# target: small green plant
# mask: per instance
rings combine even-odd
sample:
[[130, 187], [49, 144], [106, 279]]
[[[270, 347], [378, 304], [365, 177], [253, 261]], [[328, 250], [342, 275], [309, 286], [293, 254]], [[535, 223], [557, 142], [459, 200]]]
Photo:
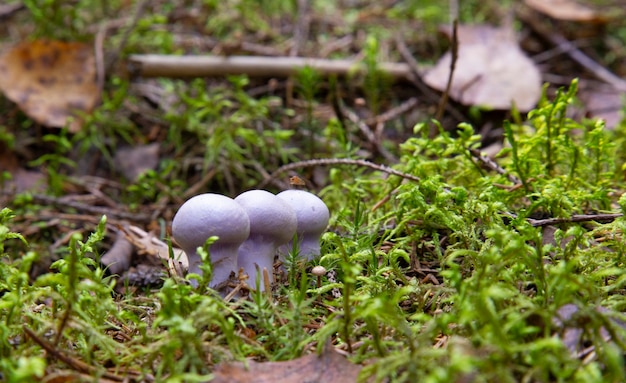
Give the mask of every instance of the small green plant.
[[[133, 31], [129, 36], [124, 48], [130, 54], [141, 52], [172, 54], [178, 51], [173, 35], [166, 27], [168, 21], [165, 15], [169, 10], [165, 9], [161, 12], [148, 12], [139, 19]], [[119, 35], [112, 39], [113, 43], [121, 44], [124, 35]], [[132, 12], [139, 12], [139, 9], [133, 9]]]
[[90, 24], [95, 22], [106, 13], [105, 2], [80, 2], [76, 4], [72, 4], [59, 0], [27, 0], [23, 3], [28, 9], [31, 15], [32, 21], [35, 27], [34, 35], [39, 37], [50, 38], [54, 38], [62, 40], [85, 40], [89, 37], [84, 32]]
[[[319, 90], [319, 86], [321, 82], [321, 78], [317, 72], [311, 67], [306, 67], [297, 73], [295, 77], [297, 93], [303, 98], [306, 105], [305, 108], [305, 118], [300, 130], [302, 130], [301, 134], [305, 143], [304, 146], [309, 158], [313, 158], [316, 152], [316, 143], [319, 130], [318, 122], [313, 117], [313, 111], [315, 104], [315, 97]], [[306, 131], [306, 137], [304, 135]]]
[[180, 194], [186, 187], [185, 182], [177, 178], [179, 168], [178, 164], [170, 160], [163, 160], [157, 170], [148, 170], [141, 174], [138, 179], [127, 187], [127, 193], [126, 198], [129, 202], [129, 205], [134, 208], [143, 203], [157, 201], [162, 198], [171, 198]]
[[[440, 132], [430, 138], [430, 125], [419, 123], [409, 135], [401, 118], [385, 122], [385, 136], [402, 144], [385, 146], [401, 159], [388, 165], [411, 178], [340, 163], [314, 177], [327, 187], [319, 193], [331, 210], [331, 225], [322, 238], [322, 256], [310, 263], [299, 258], [297, 245], [284, 263], [286, 283], [264, 292], [242, 288], [245, 299], [224, 300], [211, 288], [210, 239], [197, 251], [203, 260], [202, 275], [179, 278], [165, 274], [159, 287], [133, 287], [129, 280], [111, 278], [99, 263], [100, 252], [106, 251], [114, 228], [78, 209], [41, 204], [28, 194], [3, 196], [12, 209], [0, 209], [0, 382], [30, 382], [51, 378], [47, 374], [75, 369], [63, 356], [80, 362], [90, 380], [194, 382], [209, 381], [219, 362], [294, 360], [330, 344], [348, 353], [350, 363], [362, 363], [360, 381], [410, 382], [625, 381], [626, 240], [625, 145], [625, 124], [609, 132], [601, 121], [573, 121], [567, 111], [576, 101], [577, 81], [542, 100], [526, 117], [514, 111], [511, 121], [503, 123], [505, 144], [491, 163], [478, 155], [483, 140], [469, 123], [461, 123], [453, 133], [434, 123]], [[386, 8], [373, 3], [348, 9], [340, 2], [313, 2], [305, 9], [294, 1], [201, 1], [190, 6], [167, 2], [81, 2], [68, 4], [52, 0], [25, 0], [31, 36], [86, 41], [105, 36], [105, 64], [110, 53], [226, 53], [231, 49], [251, 55], [260, 45], [247, 45], [250, 38], [284, 53], [294, 47], [289, 23], [303, 15], [312, 18], [294, 28], [306, 27], [311, 35], [297, 50], [306, 57], [318, 41], [330, 42], [328, 56], [346, 58], [362, 51], [365, 73], [345, 89], [341, 78], [323, 79], [309, 67], [295, 75], [296, 96], [305, 102], [286, 110], [279, 85], [268, 97], [252, 97], [250, 90], [266, 80], [238, 76], [185, 81], [160, 79], [154, 83], [178, 101], [159, 103], [148, 120], [138, 114], [130, 82], [109, 67], [100, 106], [84, 119], [83, 130], [71, 136], [64, 130], [45, 135], [47, 150], [30, 164], [49, 169], [51, 194], [62, 195], [75, 164], [70, 160], [95, 151], [111, 166], [116, 146], [162, 140], [159, 167], [125, 186], [97, 190], [134, 211], [156, 207], [167, 219], [191, 190], [233, 194], [255, 187], [279, 166], [308, 157], [367, 158], [339, 113], [325, 123], [315, 116], [324, 95], [334, 99], [335, 105], [363, 95], [372, 116], [391, 110], [396, 95], [379, 66], [380, 56], [392, 40], [386, 22], [412, 22], [397, 29], [420, 60], [433, 60], [444, 47], [435, 40], [436, 24], [451, 22], [451, 10], [435, 1], [397, 2]], [[19, 113], [0, 113], [0, 142], [24, 158], [32, 148], [21, 140], [41, 129]], [[500, 20], [502, 9], [493, 2], [464, 1], [458, 13], [461, 21]], [[33, 269], [54, 241], [53, 264], [40, 276]], [[131, 14], [120, 26], [101, 17], [112, 12]], [[328, 273], [313, 279], [308, 273], [313, 263], [324, 266]]]
[[76, 163], [66, 156], [71, 151], [72, 147], [71, 139], [68, 137], [68, 133], [66, 129], [62, 129], [59, 134], [48, 134], [43, 137], [43, 141], [51, 143], [54, 147], [54, 152], [43, 155], [31, 162], [30, 166], [39, 166], [45, 164], [48, 175], [47, 177], [49, 188], [54, 194], [58, 195], [62, 194], [64, 175], [63, 169], [76, 167]]
[[111, 78], [110, 83], [112, 88], [110, 92], [102, 92], [102, 104], [89, 115], [82, 116], [84, 122], [81, 130], [74, 135], [72, 139], [72, 143], [76, 148], [77, 155], [83, 156], [93, 149], [97, 150], [104, 158], [107, 163], [112, 166], [113, 162], [114, 149], [124, 143], [131, 143], [141, 139], [140, 134], [137, 128], [128, 118], [125, 114], [121, 113], [123, 107], [123, 103], [130, 97], [129, 92], [129, 83], [119, 78]]
[[210, 171], [215, 172], [215, 180], [222, 190], [234, 191], [234, 180], [244, 180], [243, 188], [253, 185], [260, 180], [267, 169], [276, 168], [280, 163], [287, 162], [296, 151], [288, 149], [288, 142], [293, 132], [282, 128], [277, 121], [279, 116], [273, 116], [271, 106], [271, 98], [257, 100], [249, 96], [243, 88], [249, 82], [244, 76], [229, 78], [229, 85], [211, 89], [210, 94], [205, 81], [195, 80], [187, 90], [181, 82], [180, 95], [184, 112], [166, 117], [172, 123], [171, 134], [173, 142], [182, 142], [182, 134], [190, 134], [196, 138], [198, 144], [194, 149], [200, 149], [200, 169], [203, 174]]
[[379, 44], [376, 37], [369, 35], [366, 41], [364, 49], [364, 61], [365, 73], [363, 81], [363, 89], [365, 93], [366, 99], [371, 110], [374, 115], [379, 114], [382, 108], [382, 102], [389, 94], [391, 81], [387, 74], [379, 68]]
[[[623, 183], [615, 177], [613, 159], [620, 144], [600, 122], [581, 124], [564, 117], [568, 106], [575, 100], [576, 82], [569, 89], [558, 92], [554, 100], [544, 100], [522, 125], [504, 125], [510, 145], [497, 156], [503, 167], [499, 173], [487, 169], [473, 153], [481, 141], [468, 124], [461, 124], [454, 137], [443, 130], [432, 140], [423, 125], [415, 128], [416, 135], [400, 146], [405, 154], [398, 169], [421, 177], [420, 183], [379, 181], [365, 201], [383, 200], [385, 194], [393, 196], [373, 213], [358, 206], [340, 210], [337, 224], [345, 234], [333, 237], [327, 258], [336, 257], [342, 265], [340, 279], [343, 287], [340, 310], [329, 317], [327, 326], [318, 332], [319, 338], [333, 334], [344, 343], [364, 339], [358, 328], [366, 332], [371, 356], [375, 352], [381, 359], [363, 372], [380, 377], [392, 377], [392, 381], [410, 381], [428, 376], [435, 381], [447, 381], [476, 374], [487, 380], [518, 381], [526, 377], [544, 381], [555, 375], [567, 380], [588, 378], [597, 372], [616, 381], [624, 379], [623, 363], [614, 363], [614, 349], [622, 349], [625, 329], [610, 322], [617, 312], [605, 316], [596, 306], [613, 307], [623, 301], [621, 296], [608, 292], [623, 289], [623, 271], [615, 265], [623, 260], [622, 217], [608, 224], [592, 223], [587, 226], [568, 221], [572, 216], [609, 211], [616, 203], [616, 190], [623, 190]], [[581, 328], [590, 344], [606, 351], [588, 366], [569, 352], [554, 323], [560, 309], [570, 304], [580, 309], [580, 315], [590, 318]], [[431, 285], [406, 276], [407, 268], [417, 258], [420, 264], [434, 265], [442, 284]], [[352, 200], [351, 190], [361, 190], [372, 181], [364, 175], [357, 180], [342, 180], [324, 190], [330, 201], [336, 193]], [[551, 231], [546, 231], [539, 220], [548, 217], [565, 219]], [[615, 337], [609, 347], [597, 334], [606, 325]], [[437, 338], [448, 340], [445, 349], [431, 349]], [[386, 253], [379, 250], [384, 240], [394, 245]], [[367, 235], [378, 227], [390, 227], [373, 236]], [[599, 236], [607, 238], [601, 246], [593, 240]]]

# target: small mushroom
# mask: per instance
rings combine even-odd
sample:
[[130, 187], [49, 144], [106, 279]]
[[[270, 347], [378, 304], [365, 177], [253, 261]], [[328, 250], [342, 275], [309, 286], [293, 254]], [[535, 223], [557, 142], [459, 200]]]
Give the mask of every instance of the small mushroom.
[[[175, 215], [172, 225], [172, 235], [188, 256], [189, 266], [189, 273], [203, 274], [199, 266], [203, 263], [197, 252], [197, 248], [203, 246], [207, 239], [212, 236], [218, 236], [218, 240], [210, 246], [209, 250], [213, 273], [210, 287], [216, 287], [229, 279], [231, 272], [237, 273], [237, 254], [239, 245], [248, 238], [250, 231], [250, 221], [244, 209], [231, 198], [217, 194], [208, 193], [195, 196], [184, 203]], [[197, 286], [197, 281], [192, 281], [193, 286]]]
[[[313, 194], [303, 190], [286, 190], [276, 195], [280, 198], [287, 202], [293, 209], [296, 213], [298, 223], [297, 226], [297, 238], [299, 242], [299, 256], [310, 260], [320, 254], [320, 239], [321, 235], [326, 229], [328, 225], [330, 214], [328, 208], [320, 198]], [[281, 248], [281, 257], [292, 250], [292, 245], [287, 245], [286, 248]]]
[[311, 271], [311, 272], [317, 279], [317, 288], [321, 288], [321, 277], [325, 275], [327, 271], [326, 268], [320, 265], [316, 265], [318, 266], [313, 267]]
[[[263, 274], [265, 268], [268, 274], [270, 285], [273, 281], [273, 264], [277, 249], [281, 245], [286, 244], [293, 238], [297, 228], [297, 215], [289, 204], [275, 195], [265, 190], [251, 190], [241, 194], [234, 199], [246, 212], [250, 221], [250, 236], [240, 245], [238, 253], [238, 266], [248, 274], [251, 286], [256, 286], [259, 282], [260, 290], [264, 291]], [[258, 267], [260, 280], [256, 281]]]

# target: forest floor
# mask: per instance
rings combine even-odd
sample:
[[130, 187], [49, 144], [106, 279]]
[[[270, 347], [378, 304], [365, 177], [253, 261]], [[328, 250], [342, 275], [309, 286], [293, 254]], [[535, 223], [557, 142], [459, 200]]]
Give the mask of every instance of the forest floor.
[[[626, 131], [624, 99], [626, 92], [626, 15], [621, 1], [464, 1], [335, 1], [161, 0], [80, 2], [26, 0], [0, 5], [0, 373], [0, 382], [142, 382], [163, 381], [348, 382], [625, 381], [626, 324], [626, 218]], [[262, 289], [253, 276], [234, 273], [223, 292], [212, 288], [211, 239], [197, 252], [206, 258], [200, 275], [188, 276], [171, 258], [182, 245], [172, 235], [172, 220], [183, 203], [198, 194], [212, 193], [234, 198], [252, 189], [309, 191], [322, 199], [330, 211], [329, 225], [321, 236], [319, 253], [309, 261], [294, 251], [275, 260], [272, 288]]]

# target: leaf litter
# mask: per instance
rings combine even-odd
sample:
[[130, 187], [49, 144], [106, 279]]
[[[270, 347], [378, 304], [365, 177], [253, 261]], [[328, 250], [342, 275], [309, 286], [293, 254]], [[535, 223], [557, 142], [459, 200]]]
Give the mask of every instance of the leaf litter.
[[100, 92], [97, 85], [95, 58], [92, 46], [83, 43], [48, 40], [36, 40], [31, 42], [22, 42], [0, 56], [0, 90], [21, 108], [24, 113], [42, 125], [60, 128], [69, 125], [70, 132], [78, 132], [81, 127], [81, 115], [92, 111], [100, 100]]
[[[459, 25], [458, 30], [458, 57], [451, 81], [450, 97], [464, 105], [474, 105], [490, 109], [508, 110], [513, 105], [521, 111], [525, 113], [535, 106], [541, 95], [541, 76], [539, 70], [529, 57], [521, 50], [512, 30], [507, 27], [496, 27], [485, 25]], [[451, 68], [452, 52], [447, 52], [437, 63], [433, 69], [427, 72], [423, 79], [426, 84], [442, 92], [446, 89]], [[450, 38], [451, 32], [447, 26], [441, 30]]]
[[327, 343], [320, 354], [310, 354], [288, 361], [259, 363], [254, 361], [222, 363], [216, 366], [212, 383], [247, 383], [251, 382], [262, 383], [352, 383], [356, 382], [362, 367], [350, 362], [335, 350], [331, 343]]
[[[520, 110], [527, 110], [533, 107], [538, 98], [537, 82], [538, 70], [522, 52], [516, 40], [506, 29], [484, 26], [461, 26], [459, 33], [460, 46], [457, 67], [460, 74], [455, 73], [451, 97], [465, 105], [477, 105], [497, 109], [508, 109], [513, 102]], [[303, 381], [303, 377], [312, 382], [354, 382], [361, 367], [350, 363], [328, 344], [320, 355], [310, 355], [284, 362], [272, 362], [222, 363], [215, 371], [215, 381], [229, 381], [288, 382]], [[154, 162], [159, 160], [157, 151], [153, 145], [139, 145], [135, 153], [132, 148], [127, 152], [119, 149], [116, 167], [123, 172], [125, 163], [133, 166], [124, 176], [130, 180], [135, 180], [139, 174], [156, 166]], [[126, 254], [136, 251], [156, 254], [162, 257], [168, 246], [164, 242], [156, 243], [159, 239], [135, 226], [118, 237], [124, 239], [121, 251], [111, 249], [112, 253]], [[67, 122], [67, 118], [77, 116], [70, 112], [62, 119], [55, 120], [55, 108], [51, 106], [41, 115], [36, 114], [36, 108], [29, 108], [33, 102], [20, 103], [16, 101], [27, 114], [35, 113], [32, 118], [43, 124], [51, 126], [64, 126]], [[451, 59], [445, 62], [445, 55], [436, 67], [426, 77], [432, 76], [441, 70], [441, 75], [436, 82], [430, 85], [439, 90], [445, 89]], [[499, 67], [514, 66], [524, 78], [534, 80], [527, 84], [513, 81], [512, 72], [499, 73]], [[564, 341], [572, 350], [579, 350], [579, 345], [573, 345], [581, 340], [567, 332]], [[12, 165], [8, 171], [18, 176], [21, 170]], [[135, 163], [144, 155], [148, 157], [145, 164]], [[127, 268], [126, 259], [122, 259], [121, 271]], [[57, 78], [47, 78], [42, 82], [55, 82]], [[480, 56], [488, 56], [492, 61], [480, 60]], [[71, 130], [76, 131], [81, 128], [72, 123]], [[523, 65], [515, 67], [516, 61], [522, 61]], [[0, 65], [0, 77], [5, 68]], [[568, 316], [564, 308], [563, 321]], [[22, 90], [21, 98], [29, 92]], [[83, 112], [89, 112], [91, 108], [85, 108]], [[555, 319], [555, 325], [563, 325]], [[324, 376], [319, 375], [319, 371], [324, 371]], [[519, 91], [523, 95], [516, 99]], [[56, 125], [54, 121], [64, 120]], [[56, 45], [48, 42], [43, 44]]]

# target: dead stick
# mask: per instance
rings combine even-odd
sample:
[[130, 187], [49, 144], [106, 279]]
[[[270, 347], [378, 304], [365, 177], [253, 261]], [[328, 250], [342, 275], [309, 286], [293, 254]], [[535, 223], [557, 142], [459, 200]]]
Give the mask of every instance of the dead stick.
[[[66, 355], [59, 351], [54, 346], [38, 336], [37, 334], [26, 326], [23, 326], [23, 329], [28, 336], [36, 343], [56, 359], [61, 361], [76, 371], [87, 374], [92, 375], [97, 372], [98, 372], [96, 368], [79, 360]], [[112, 380], [123, 382], [126, 378], [115, 375], [108, 372], [103, 372], [101, 377]]]
[[339, 105], [343, 114], [352, 122], [357, 125], [359, 129], [365, 136], [370, 143], [374, 146], [375, 150], [389, 162], [396, 162], [397, 160], [394, 155], [387, 150], [382, 144], [375, 134], [370, 128], [367, 124], [360, 119], [357, 114], [347, 107], [341, 102]]
[[297, 57], [305, 44], [309, 34], [311, 17], [310, 16], [310, 5], [308, 0], [297, 0], [297, 18], [294, 27], [293, 44], [288, 55], [291, 57]]
[[621, 91], [626, 91], [626, 81], [616, 75], [595, 61], [577, 48], [576, 45], [569, 41], [555, 30], [547, 30], [532, 16], [527, 11], [519, 10], [518, 17], [527, 24], [538, 34], [543, 38], [555, 46], [559, 47], [573, 60], [583, 67], [591, 72], [595, 77]]
[[[57, 198], [40, 194], [34, 194], [30, 196], [35, 204], [46, 204], [75, 209], [93, 214], [104, 215], [119, 219], [125, 219], [137, 222], [149, 222], [151, 219], [149, 215], [138, 213], [132, 213], [99, 206], [93, 206], [74, 201], [70, 201], [62, 198]], [[5, 193], [0, 192], [0, 195], [5, 195]]]
[[[324, 75], [345, 75], [365, 72], [365, 67], [360, 62], [351, 60], [335, 60], [295, 57], [230, 56], [225, 57], [208, 55], [204, 56], [180, 56], [152, 54], [148, 55], [131, 55], [129, 61], [132, 72], [143, 77], [200, 77], [245, 74], [249, 76], [274, 77], [287, 77], [296, 73], [306, 67], [310, 67]], [[379, 69], [397, 79], [408, 79], [411, 74], [411, 69], [406, 63], [398, 63], [384, 62], [379, 64]]]
[[132, 31], [134, 30], [137, 24], [143, 15], [145, 11], [148, 4], [148, 0], [143, 0], [137, 7], [137, 9], [130, 24], [126, 29], [116, 49], [112, 54], [108, 60], [105, 69], [106, 73], [110, 72], [118, 59], [127, 43]]
[[[70, 214], [55, 212], [48, 212], [45, 211], [37, 213], [36, 220], [53, 220], [57, 219], [71, 221], [85, 222], [90, 223], [96, 225], [101, 221], [101, 217], [97, 217], [92, 215]], [[127, 221], [112, 219], [107, 216], [107, 223], [114, 225], [122, 225], [128, 222]]]
[[623, 216], [623, 213], [609, 213], [607, 214], [596, 214], [574, 215], [568, 218], [555, 218], [543, 219], [539, 220], [527, 218], [528, 222], [535, 227], [552, 225], [566, 223], [573, 223], [595, 221], [605, 221], [609, 222], [614, 220]]
[[[452, 36], [451, 43], [451, 55], [450, 70], [447, 81], [446, 88], [443, 93], [439, 104], [437, 110], [435, 119], [436, 118], [437, 121], [441, 121], [448, 101], [449, 95], [453, 80], [453, 77], [458, 57], [458, 21], [455, 19], [453, 22]], [[437, 132], [434, 125], [432, 130], [431, 128], [431, 138], [435, 136]]]
[[518, 178], [511, 174], [494, 161], [488, 157], [482, 154], [479, 150], [473, 149], [469, 149], [470, 154], [480, 162], [486, 167], [498, 173], [498, 174], [506, 176], [509, 181], [516, 185], [522, 183]]
[[305, 161], [297, 162], [285, 165], [280, 167], [261, 182], [258, 187], [262, 188], [266, 185], [279, 174], [292, 170], [307, 167], [338, 165], [353, 165], [367, 167], [383, 172], [413, 181], [419, 183], [420, 179], [416, 176], [398, 171], [387, 166], [374, 163], [365, 160], [343, 159], [314, 159]]
[[[411, 69], [411, 74], [409, 77], [409, 81], [420, 91], [427, 97], [429, 101], [435, 104], [439, 103], [439, 97], [435, 91], [425, 84], [421, 77], [421, 73], [424, 70], [420, 70], [418, 63], [412, 55], [409, 50], [401, 35], [396, 35], [396, 46], [400, 54], [407, 64]], [[448, 102], [445, 107], [448, 112], [456, 119], [459, 121], [466, 121], [468, 120], [457, 108], [452, 107]]]
[[407, 100], [402, 102], [400, 105], [389, 110], [376, 116], [369, 118], [363, 122], [368, 125], [385, 123], [386, 122], [394, 119], [409, 111], [413, 108], [418, 105], [419, 101], [418, 101], [417, 97], [412, 97]]

